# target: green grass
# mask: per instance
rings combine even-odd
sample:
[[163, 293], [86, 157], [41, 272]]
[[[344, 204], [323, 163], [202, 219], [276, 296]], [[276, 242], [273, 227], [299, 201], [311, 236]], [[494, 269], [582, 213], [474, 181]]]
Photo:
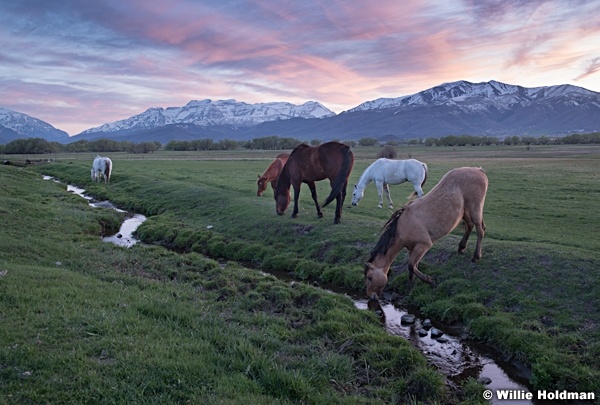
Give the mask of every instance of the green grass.
[[[356, 309], [350, 299], [301, 283], [292, 284], [230, 262], [224, 265], [194, 252], [182, 254], [156, 246], [137, 245], [129, 250], [100, 241], [107, 224], [119, 223], [123, 216], [113, 211], [90, 208], [82, 198], [67, 193], [64, 185], [42, 180], [39, 172], [57, 174], [83, 171], [79, 184], [101, 192], [101, 188], [87, 183], [88, 168], [78, 164], [51, 165], [30, 170], [0, 165], [0, 381], [0, 403], [140, 403], [157, 404], [186, 403], [252, 404], [311, 403], [356, 404], [401, 402], [419, 395], [420, 403], [437, 403], [441, 400], [457, 403], [470, 396], [475, 401], [478, 395], [448, 392], [440, 375], [429, 370], [424, 357], [401, 338], [390, 336], [382, 329], [374, 314]], [[162, 226], [176, 235], [172, 242], [184, 245], [183, 229], [194, 230], [205, 227], [187, 218], [177, 204], [186, 206], [183, 190], [163, 184], [168, 193], [183, 192], [178, 201], [169, 203], [170, 198], [139, 200], [139, 206], [161, 212]], [[133, 179], [117, 174], [109, 192]]]
[[[33, 186], [16, 186], [16, 201], [31, 198], [34, 205], [45, 199], [47, 205], [69, 204], [53, 213], [59, 223], [74, 220], [70, 230], [51, 230], [51, 234], [70, 235], [69, 243], [60, 242], [58, 235], [42, 249], [39, 260], [25, 251], [26, 242], [14, 242], [9, 252], [22, 251], [23, 258], [10, 259], [11, 264], [56, 267], [53, 247], [71, 258], [61, 267], [96, 279], [99, 275], [89, 271], [89, 263], [103, 263], [103, 272], [120, 274], [121, 269], [138, 284], [147, 279], [193, 286], [199, 282], [193, 271], [180, 272], [178, 262], [205, 255], [226, 263], [227, 280], [204, 280], [220, 292], [214, 301], [225, 304], [238, 324], [243, 325], [246, 313], [266, 312], [252, 322], [268, 324], [275, 330], [255, 339], [259, 347], [285, 347], [293, 352], [303, 346], [331, 348], [350, 340], [370, 353], [349, 358], [330, 357], [335, 369], [347, 377], [346, 381], [317, 373], [320, 382], [333, 379], [343, 385], [309, 382], [296, 388], [291, 380], [301, 382], [315, 360], [294, 363], [299, 354], [286, 354], [284, 361], [274, 361], [286, 372], [274, 382], [258, 368], [254, 376], [260, 376], [262, 394], [271, 399], [317, 398], [339, 395], [353, 385], [352, 397], [382, 401], [426, 395], [429, 401], [444, 401], [445, 391], [423, 366], [423, 359], [394, 339], [388, 347], [373, 343], [393, 338], [369, 332], [367, 341], [360, 336], [375, 321], [365, 313], [362, 321], [344, 319], [355, 312], [350, 303], [336, 304], [334, 308], [311, 308], [310, 319], [319, 323], [308, 328], [303, 319], [307, 308], [297, 311], [298, 302], [288, 284], [261, 290], [245, 288], [236, 263], [326, 285], [364, 294], [362, 265], [392, 211], [376, 208], [379, 199], [373, 185], [369, 185], [359, 207], [344, 207], [341, 224], [333, 225], [333, 205], [324, 209], [324, 219], [318, 219], [306, 185], [301, 189], [299, 218], [277, 217], [270, 189], [263, 198], [256, 197], [256, 178], [270, 162], [269, 154], [235, 151], [213, 155], [200, 153], [188, 155], [160, 154], [148, 156], [115, 155], [113, 177], [109, 187], [92, 183], [88, 173], [91, 162], [82, 157], [34, 167], [17, 173]], [[411, 148], [399, 149], [400, 158], [414, 157], [429, 164], [430, 174], [424, 189], [428, 190], [451, 168], [465, 165], [482, 166], [491, 180], [484, 212], [487, 228], [482, 261], [474, 266], [469, 260], [474, 240], [464, 256], [456, 254], [460, 230], [436, 243], [419, 268], [438, 282], [435, 290], [419, 282], [407, 295], [405, 252], [400, 253], [392, 269], [389, 290], [398, 293], [400, 302], [418, 306], [423, 314], [445, 322], [464, 324], [471, 336], [501, 349], [508, 357], [533, 369], [531, 383], [538, 389], [600, 390], [600, 333], [599, 278], [600, 219], [596, 206], [600, 196], [600, 150], [586, 145], [545, 147]], [[84, 208], [81, 219], [70, 211], [79, 204], [66, 197], [60, 200], [60, 185], [43, 183], [32, 172], [54, 175], [65, 182], [81, 186], [97, 197], [109, 199], [124, 208], [150, 216], [137, 234], [147, 243], [165, 246], [184, 255], [135, 248], [107, 263], [100, 253], [114, 250], [93, 239], [109, 221], [104, 216]], [[351, 185], [376, 156], [377, 148], [357, 148]], [[408, 184], [390, 187], [397, 208], [413, 190]], [[38, 218], [29, 220], [39, 229], [48, 229], [48, 215], [30, 213]], [[52, 190], [29, 198], [20, 188], [42, 187]], [[321, 202], [330, 191], [327, 182], [317, 183]], [[420, 359], [415, 365], [401, 366], [408, 354]], [[377, 376], [364, 375], [365, 364], [379, 369]], [[80, 258], [82, 239], [93, 256]], [[272, 386], [286, 386], [280, 397], [269, 391]], [[467, 384], [462, 394], [469, 396], [478, 390]], [[209, 390], [212, 399], [226, 397]], [[166, 255], [170, 260], [157, 259], [155, 255]]]

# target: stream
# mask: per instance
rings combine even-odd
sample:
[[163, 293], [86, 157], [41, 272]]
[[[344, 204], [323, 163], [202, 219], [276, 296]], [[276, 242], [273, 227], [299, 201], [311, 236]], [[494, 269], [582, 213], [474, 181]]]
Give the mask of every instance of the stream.
[[[521, 395], [516, 398], [524, 398], [525, 393], [534, 392], [527, 385], [526, 370], [522, 370], [507, 362], [502, 361], [500, 355], [481, 345], [466, 340], [459, 331], [453, 331], [450, 327], [420, 318], [418, 314], [398, 307], [389, 302], [360, 298], [351, 293], [332, 289], [337, 293], [349, 296], [358, 309], [374, 311], [380, 318], [382, 324], [390, 334], [405, 338], [423, 353], [431, 364], [435, 366], [447, 379], [450, 385], [457, 385], [462, 381], [470, 377], [485, 383], [485, 388], [494, 393], [489, 403], [497, 405], [544, 405], [556, 402], [521, 399], [497, 399], [496, 390], [508, 390]], [[133, 235], [136, 230], [146, 219], [144, 215], [134, 214], [123, 222], [117, 234], [103, 237], [103, 241], [128, 248], [140, 242]], [[67, 191], [77, 194], [86, 199], [92, 207], [113, 209], [124, 212], [108, 201], [97, 201], [85, 194], [85, 190], [68, 184]], [[280, 278], [289, 279], [289, 275], [273, 274]], [[50, 176], [44, 176], [44, 179], [59, 182]]]

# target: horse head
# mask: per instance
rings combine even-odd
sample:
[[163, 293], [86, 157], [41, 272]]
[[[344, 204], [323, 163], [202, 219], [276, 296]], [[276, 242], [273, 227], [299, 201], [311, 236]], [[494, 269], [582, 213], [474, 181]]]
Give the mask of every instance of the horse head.
[[356, 184], [354, 187], [354, 190], [352, 194], [352, 199], [351, 203], [353, 206], [357, 206], [360, 201], [364, 196], [364, 188], [360, 189], [359, 189]]
[[275, 194], [276, 206], [276, 211], [278, 215], [283, 215], [290, 204], [291, 198], [289, 189], [285, 190], [277, 190], [281, 192]]
[[267, 187], [267, 179], [258, 175], [257, 186], [258, 186], [257, 195], [258, 196], [260, 197], [266, 189]]
[[387, 273], [387, 269], [380, 267], [375, 266], [373, 263], [367, 262], [365, 264], [365, 276], [366, 288], [367, 296], [371, 299], [377, 299], [381, 296], [386, 285], [388, 280]]

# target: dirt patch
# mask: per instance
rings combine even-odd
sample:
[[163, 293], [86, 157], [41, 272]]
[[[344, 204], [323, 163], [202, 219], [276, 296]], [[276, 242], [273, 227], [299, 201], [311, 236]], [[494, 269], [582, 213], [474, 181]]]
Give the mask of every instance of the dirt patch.
[[308, 225], [294, 224], [294, 228], [297, 235], [303, 236], [309, 234], [314, 228], [314, 226], [312, 225]]

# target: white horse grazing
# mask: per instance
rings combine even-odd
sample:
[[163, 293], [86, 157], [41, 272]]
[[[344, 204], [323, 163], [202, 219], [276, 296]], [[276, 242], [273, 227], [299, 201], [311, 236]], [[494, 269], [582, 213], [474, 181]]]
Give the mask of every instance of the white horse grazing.
[[103, 176], [105, 184], [109, 183], [112, 170], [112, 162], [110, 158], [97, 155], [93, 162], [93, 165], [91, 171], [91, 177], [93, 181], [101, 182]]
[[356, 206], [364, 196], [364, 191], [366, 187], [371, 181], [375, 182], [380, 199], [378, 207], [382, 209], [383, 201], [383, 190], [385, 189], [389, 202], [389, 209], [393, 208], [393, 204], [389, 190], [389, 185], [400, 184], [407, 181], [411, 182], [414, 186], [414, 190], [413, 196], [422, 197], [423, 193], [422, 187], [427, 179], [428, 169], [426, 164], [415, 159], [401, 160], [396, 160], [380, 158], [365, 169], [354, 189], [352, 196], [352, 205]]

